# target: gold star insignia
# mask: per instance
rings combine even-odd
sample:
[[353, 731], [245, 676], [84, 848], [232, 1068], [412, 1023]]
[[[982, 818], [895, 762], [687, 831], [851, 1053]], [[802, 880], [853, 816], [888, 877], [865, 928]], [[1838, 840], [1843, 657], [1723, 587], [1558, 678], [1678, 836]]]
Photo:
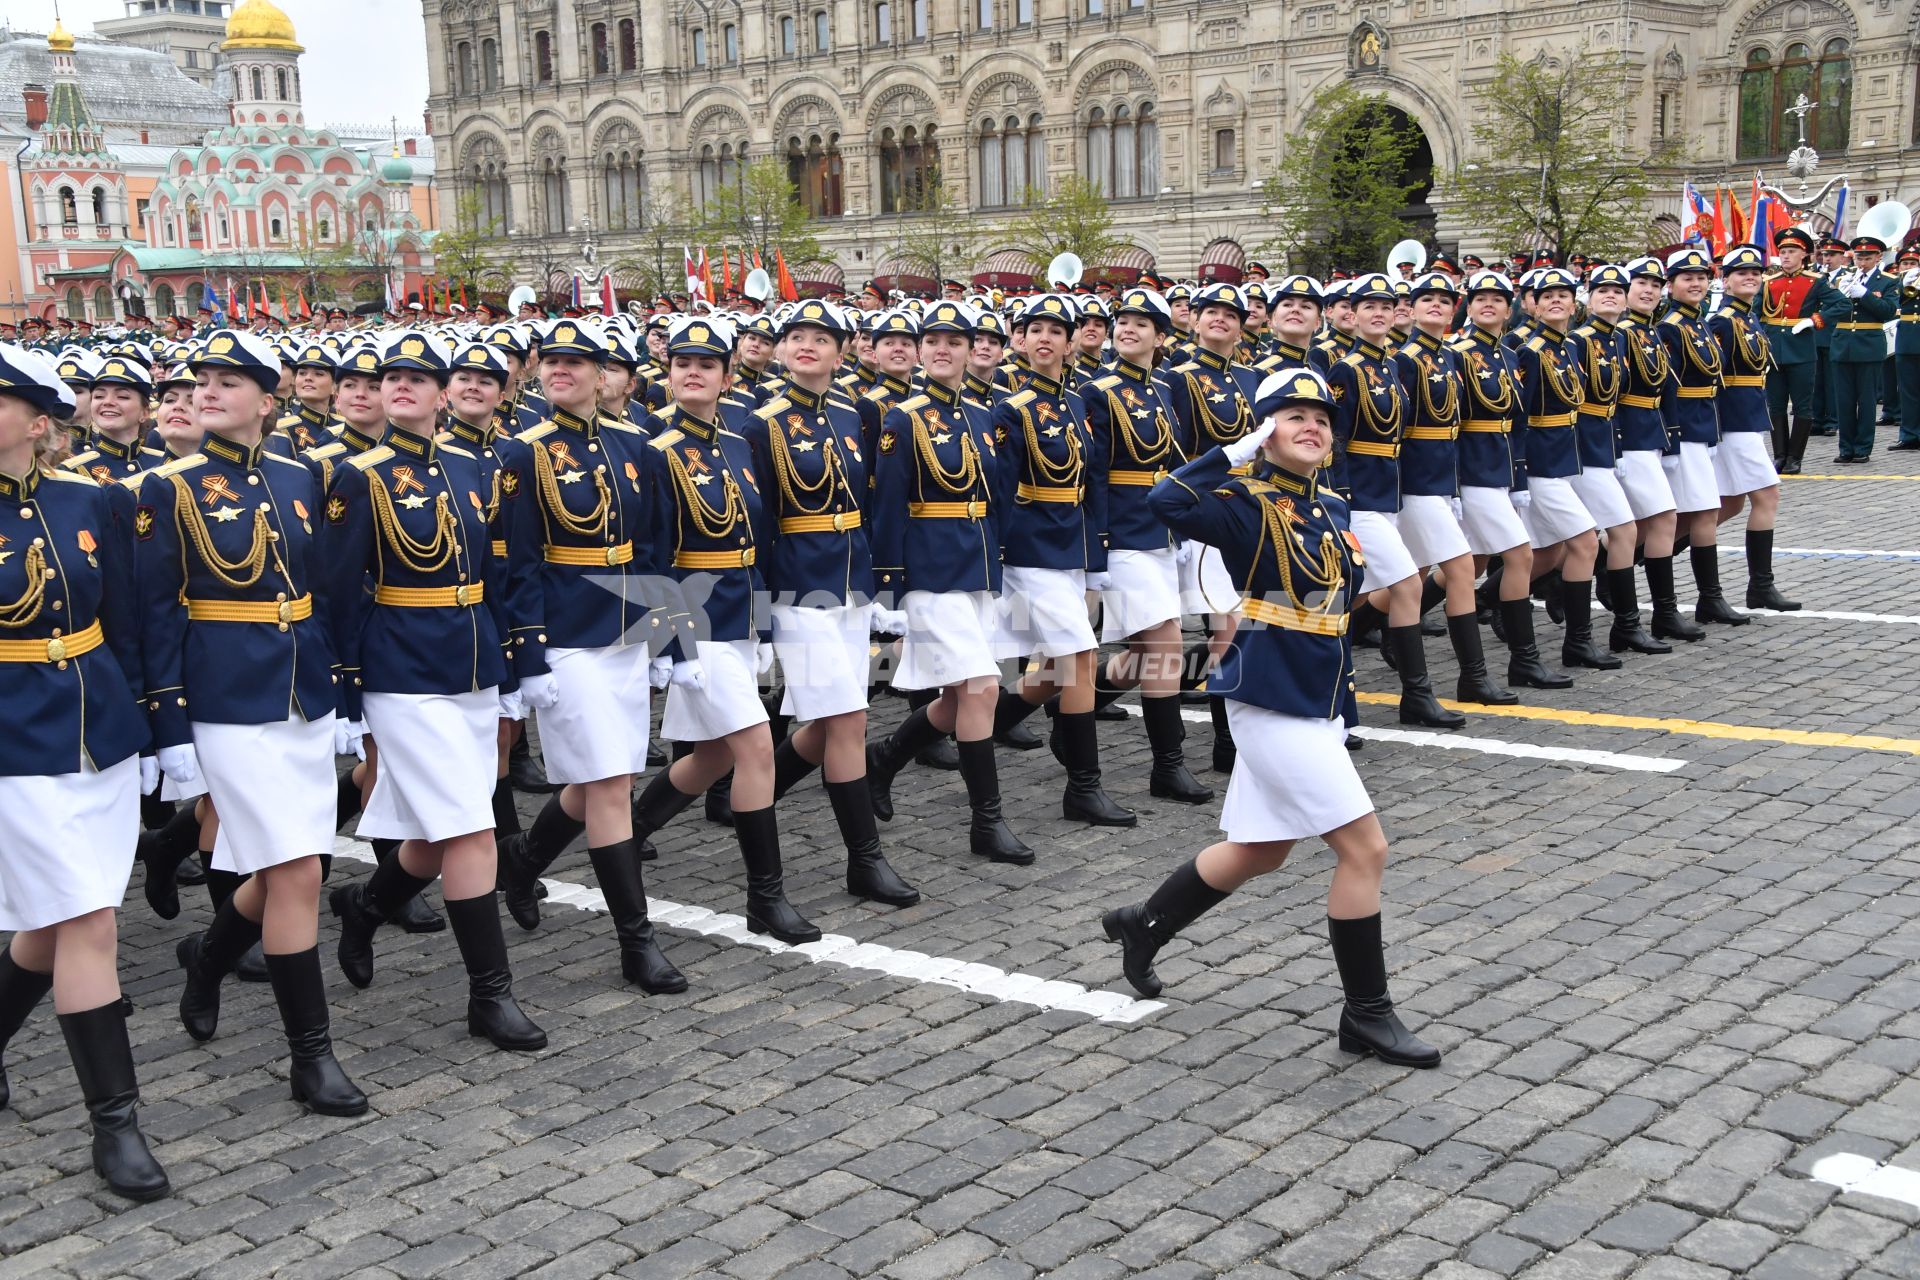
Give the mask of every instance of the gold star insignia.
[[424, 494], [413, 494], [401, 500], [400, 505], [410, 510], [418, 510], [427, 505], [427, 499]]
[[14, 553], [10, 552], [0, 552], [0, 565], [3, 565]]
[[584, 480], [586, 473], [578, 469], [574, 469], [557, 476], [562, 483], [571, 484]]
[[951, 433], [946, 432], [942, 432], [932, 436], [933, 443], [937, 445], [943, 445], [949, 442], [952, 438]]
[[712, 483], [714, 476], [710, 473], [702, 472], [691, 477], [696, 485], [703, 486]]
[[1063, 428], [1057, 424], [1046, 429], [1041, 434], [1048, 438], [1057, 438], [1062, 434]]
[[812, 451], [816, 447], [816, 442], [812, 440], [801, 440], [792, 446], [795, 452], [803, 453]]
[[241, 513], [238, 507], [223, 507], [210, 512], [213, 518], [223, 523], [228, 523], [238, 519]]
[[1224, 403], [1229, 398], [1225, 392], [1217, 392], [1207, 398], [1212, 403]]

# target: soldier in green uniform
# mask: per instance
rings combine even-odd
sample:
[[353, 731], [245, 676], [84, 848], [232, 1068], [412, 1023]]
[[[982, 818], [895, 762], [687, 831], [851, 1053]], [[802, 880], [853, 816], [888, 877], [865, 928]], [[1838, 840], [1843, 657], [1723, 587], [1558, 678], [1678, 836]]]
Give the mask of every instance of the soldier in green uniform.
[[1898, 440], [1889, 448], [1902, 451], [1920, 450], [1920, 249], [1911, 235], [1897, 265], [1900, 271], [1898, 324], [1896, 330], [1894, 355], [1900, 406], [1900, 427]]
[[1830, 281], [1831, 291], [1819, 312], [1833, 331], [1830, 361], [1835, 393], [1835, 413], [1840, 437], [1837, 464], [1856, 464], [1868, 461], [1872, 452], [1886, 348], [1883, 325], [1896, 317], [1899, 307], [1898, 282], [1878, 268], [1888, 246], [1872, 235], [1860, 235], [1850, 243], [1857, 269]]

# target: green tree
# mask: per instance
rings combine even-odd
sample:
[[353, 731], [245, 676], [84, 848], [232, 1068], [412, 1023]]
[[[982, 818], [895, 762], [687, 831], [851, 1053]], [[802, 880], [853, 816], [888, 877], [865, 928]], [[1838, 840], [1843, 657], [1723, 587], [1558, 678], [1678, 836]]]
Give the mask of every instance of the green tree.
[[349, 291], [359, 260], [352, 242], [341, 242], [338, 237], [322, 237], [302, 217], [289, 244], [290, 251], [299, 263], [297, 282], [312, 308], [334, 304]]
[[1096, 270], [1125, 244], [1113, 231], [1113, 215], [1107, 198], [1093, 182], [1077, 174], [1063, 179], [1044, 195], [1028, 190], [1023, 209], [1009, 228], [1004, 247], [1023, 253], [1033, 264], [1036, 275], [1042, 277], [1049, 263], [1060, 254], [1070, 252], [1079, 257], [1088, 271]]
[[814, 219], [799, 202], [797, 188], [789, 179], [784, 160], [768, 157], [747, 164], [738, 183], [722, 184], [703, 212], [700, 233], [717, 261], [720, 252], [744, 250], [750, 255], [757, 252], [764, 263], [771, 263], [777, 247], [791, 269], [818, 262], [826, 257], [814, 229]]
[[498, 219], [486, 217], [478, 191], [466, 191], [457, 198], [450, 222], [436, 234], [433, 243], [436, 276], [464, 286], [473, 302], [484, 292], [501, 292], [511, 287], [515, 261], [510, 241]]
[[908, 218], [894, 253], [895, 260], [902, 266], [936, 281], [970, 272], [981, 255], [982, 239], [978, 224], [955, 193], [939, 179], [924, 194], [919, 212]]
[[1254, 249], [1262, 257], [1283, 257], [1291, 269], [1324, 278], [1335, 268], [1356, 271], [1381, 270], [1390, 245], [1408, 235], [1402, 216], [1411, 198], [1425, 185], [1428, 175], [1409, 171], [1421, 141], [1418, 129], [1388, 105], [1384, 95], [1365, 94], [1344, 82], [1318, 96], [1309, 107], [1310, 137], [1291, 144], [1275, 169], [1261, 183], [1263, 211], [1272, 233]]
[[1493, 232], [1503, 244], [1542, 243], [1564, 256], [1580, 252], [1616, 258], [1643, 249], [1647, 236], [1648, 166], [1679, 163], [1685, 144], [1658, 148], [1652, 156], [1636, 153], [1628, 143], [1634, 103], [1642, 78], [1619, 52], [1595, 52], [1585, 47], [1563, 60], [1523, 62], [1505, 53], [1474, 105], [1479, 122], [1472, 130], [1482, 158], [1466, 165], [1455, 178], [1465, 224]]
[[696, 235], [692, 230], [693, 218], [690, 202], [678, 188], [671, 188], [662, 196], [649, 191], [642, 198], [639, 230], [631, 235], [636, 242], [633, 250], [616, 258], [610, 265], [623, 296], [645, 301], [685, 290], [685, 250]]

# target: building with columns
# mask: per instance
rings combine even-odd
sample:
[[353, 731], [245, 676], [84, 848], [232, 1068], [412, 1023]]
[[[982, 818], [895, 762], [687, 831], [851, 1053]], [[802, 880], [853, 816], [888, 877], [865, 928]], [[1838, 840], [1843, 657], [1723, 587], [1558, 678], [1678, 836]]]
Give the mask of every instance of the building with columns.
[[[1821, 102], [1809, 121], [1825, 175], [1849, 173], [1857, 212], [1869, 197], [1920, 198], [1920, 10], [1911, 0], [1546, 0], [663, 0], [638, 6], [613, 0], [424, 0], [435, 141], [450, 180], [505, 229], [558, 243], [590, 215], [610, 257], [674, 187], [698, 204], [760, 156], [783, 157], [845, 278], [881, 277], [934, 171], [987, 226], [1008, 217], [1025, 193], [1082, 173], [1109, 193], [1129, 264], [1152, 262], [1168, 272], [1229, 274], [1264, 235], [1258, 185], [1290, 144], [1312, 134], [1309, 108], [1318, 93], [1346, 79], [1381, 95], [1422, 130], [1433, 183], [1409, 214], [1444, 245], [1500, 251], [1454, 218], [1447, 185], [1475, 159], [1472, 102], [1501, 55], [1559, 58], [1580, 45], [1622, 51], [1643, 74], [1628, 147], [1647, 154], [1657, 139], [1689, 138], [1696, 183], [1751, 182], [1756, 167], [1780, 181], [1796, 135], [1782, 111], [1800, 91]], [[1679, 173], [1651, 214], [1677, 214]]]

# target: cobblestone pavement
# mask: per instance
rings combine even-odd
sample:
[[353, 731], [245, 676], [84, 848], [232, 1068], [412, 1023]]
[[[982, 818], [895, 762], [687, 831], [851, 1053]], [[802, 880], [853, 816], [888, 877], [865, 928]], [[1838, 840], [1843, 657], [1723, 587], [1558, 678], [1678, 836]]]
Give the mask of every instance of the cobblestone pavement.
[[[1757, 1277], [1920, 1277], [1920, 1172], [1920, 1144], [1920, 618], [1920, 480], [1789, 480], [1781, 547], [1780, 584], [1810, 610], [1885, 618], [1774, 617], [1527, 701], [1536, 707], [1643, 719], [1476, 717], [1450, 745], [1497, 739], [1507, 754], [1376, 739], [1358, 759], [1394, 846], [1386, 893], [1391, 980], [1407, 1020], [1447, 1051], [1441, 1070], [1415, 1073], [1341, 1055], [1332, 1040], [1339, 995], [1322, 919], [1330, 857], [1316, 844], [1203, 919], [1164, 954], [1161, 1008], [1133, 1004], [1097, 922], [1212, 837], [1216, 812], [1152, 801], [1138, 725], [1101, 725], [1110, 789], [1143, 814], [1135, 831], [1093, 831], [1058, 818], [1061, 773], [1047, 754], [1001, 756], [1015, 828], [1041, 851], [1033, 868], [992, 867], [967, 854], [958, 777], [904, 774], [889, 850], [926, 899], [898, 913], [858, 904], [839, 888], [834, 827], [815, 783], [781, 812], [795, 900], [828, 931], [878, 946], [863, 969], [745, 944], [719, 921], [662, 935], [692, 991], [650, 998], [620, 982], [608, 919], [555, 900], [537, 934], [508, 928], [522, 1001], [553, 1037], [540, 1055], [499, 1054], [464, 1033], [462, 972], [451, 937], [381, 933], [376, 984], [358, 993], [338, 977], [323, 921], [338, 1047], [374, 1107], [358, 1121], [305, 1116], [288, 1098], [279, 1027], [267, 988], [231, 984], [219, 1039], [197, 1046], [177, 1026], [173, 942], [208, 918], [198, 889], [178, 922], [153, 920], [134, 888], [121, 935], [147, 1129], [175, 1184], [172, 1199], [126, 1209], [90, 1173], [82, 1107], [50, 1010], [43, 1008], [6, 1054], [15, 1098], [0, 1120], [0, 1276], [394, 1276], [1066, 1277]], [[692, 812], [665, 834], [648, 886], [671, 902], [737, 913], [744, 895], [732, 837]], [[929, 979], [963, 961], [1004, 969], [1003, 999]], [[1678, 762], [1669, 773], [1539, 758], [1536, 747]], [[592, 875], [577, 847], [549, 874], [584, 887]], [[1729, 596], [1743, 583], [1737, 531], [1725, 531]], [[1376, 655], [1362, 656], [1363, 689], [1390, 688]], [[1438, 685], [1452, 685], [1444, 641], [1429, 641]], [[1209, 730], [1199, 724], [1188, 754], [1204, 764]], [[1864, 471], [1915, 471], [1894, 453]]]

